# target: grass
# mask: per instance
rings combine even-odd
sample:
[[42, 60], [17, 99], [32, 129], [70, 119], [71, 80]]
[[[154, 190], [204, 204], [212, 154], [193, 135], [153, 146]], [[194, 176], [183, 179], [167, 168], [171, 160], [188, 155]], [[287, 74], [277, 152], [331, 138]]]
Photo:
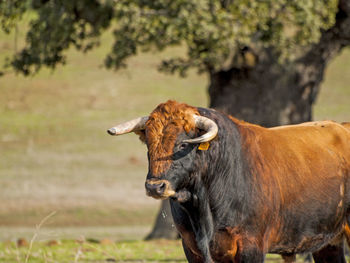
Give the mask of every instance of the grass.
[[[118, 242], [114, 242], [105, 239], [101, 241], [93, 240], [87, 241], [82, 238], [79, 240], [51, 240], [44, 242], [36, 242], [31, 249], [27, 262], [39, 263], [40, 262], [58, 262], [62, 263], [67, 262], [170, 262], [186, 262], [181, 245], [179, 241], [171, 241], [161, 240], [149, 242], [138, 241]], [[4, 242], [0, 244], [0, 262], [12, 263], [25, 262], [29, 249], [27, 245], [19, 247], [13, 242]]]
[[[0, 262], [12, 263], [25, 262], [26, 255], [29, 255], [27, 262], [34, 263], [58, 262], [62, 263], [69, 262], [142, 262], [146, 263], [155, 262], [163, 262], [174, 263], [187, 262], [184, 255], [180, 241], [159, 240], [155, 241], [128, 241], [114, 242], [107, 239], [102, 240], [81, 238], [76, 240], [49, 240], [35, 243], [31, 249], [30, 254], [28, 254], [29, 248], [26, 244], [20, 247], [14, 242], [4, 242], [0, 243]], [[268, 255], [265, 262], [270, 263], [282, 263], [280, 255]], [[302, 257], [298, 257], [297, 262], [303, 262]]]

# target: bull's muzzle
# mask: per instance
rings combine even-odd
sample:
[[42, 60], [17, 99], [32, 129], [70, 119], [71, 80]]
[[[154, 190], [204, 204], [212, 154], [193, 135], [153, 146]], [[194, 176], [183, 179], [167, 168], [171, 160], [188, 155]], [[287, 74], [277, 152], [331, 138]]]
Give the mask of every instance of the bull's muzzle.
[[146, 191], [147, 195], [157, 199], [165, 199], [175, 195], [175, 191], [171, 188], [169, 181], [165, 180], [147, 180], [145, 184]]

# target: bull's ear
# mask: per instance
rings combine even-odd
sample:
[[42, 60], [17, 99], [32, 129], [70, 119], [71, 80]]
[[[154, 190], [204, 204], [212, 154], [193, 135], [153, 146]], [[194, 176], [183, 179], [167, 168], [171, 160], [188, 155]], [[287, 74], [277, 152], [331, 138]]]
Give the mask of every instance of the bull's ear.
[[146, 143], [146, 141], [145, 130], [138, 130], [140, 131], [135, 131], [135, 134], [139, 135], [139, 138], [142, 143]]

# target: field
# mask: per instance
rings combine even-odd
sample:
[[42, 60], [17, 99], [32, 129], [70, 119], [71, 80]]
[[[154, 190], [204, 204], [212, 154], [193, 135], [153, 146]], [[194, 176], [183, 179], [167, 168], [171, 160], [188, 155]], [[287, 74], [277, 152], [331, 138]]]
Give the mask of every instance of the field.
[[[140, 240], [150, 229], [159, 205], [158, 201], [146, 197], [144, 191], [144, 181], [147, 169], [145, 146], [140, 143], [134, 134], [118, 137], [109, 137], [105, 130], [122, 121], [148, 114], [156, 105], [171, 98], [197, 106], [208, 105], [207, 90], [208, 78], [204, 75], [198, 75], [193, 70], [186, 79], [159, 73], [156, 68], [162, 58], [183, 52], [182, 48], [166, 50], [160, 54], [156, 53], [141, 54], [130, 60], [128, 68], [117, 72], [109, 71], [100, 66], [113, 40], [110, 34], [105, 34], [99, 48], [83, 56], [72, 49], [68, 53], [68, 62], [66, 66], [57, 68], [54, 72], [44, 70], [34, 77], [25, 78], [10, 72], [0, 79], [0, 180], [1, 184], [0, 199], [0, 254], [0, 262], [24, 262], [30, 247], [26, 246], [17, 249], [14, 242], [22, 237], [29, 241], [35, 232], [35, 226], [51, 212], [57, 211], [43, 226], [30, 253], [29, 262], [67, 262], [88, 260], [94, 262], [104, 261], [108, 258], [124, 262], [181, 262], [185, 260], [178, 242], [158, 241], [161, 243], [124, 240]], [[328, 67], [326, 78], [314, 110], [314, 119], [331, 119], [339, 121], [350, 121], [350, 52], [346, 51]], [[0, 34], [0, 63], [14, 51], [14, 35]], [[75, 242], [80, 236], [114, 240], [111, 244], [102, 245], [90, 242]], [[24, 32], [20, 30], [17, 46], [23, 45]], [[47, 242], [52, 239], [59, 240], [59, 244], [47, 246]]]
[[97, 240], [63, 240], [61, 241], [35, 242], [32, 247], [26, 246], [18, 247], [12, 243], [6, 243], [0, 244], [0, 261], [9, 263], [24, 262], [54, 262], [140, 262], [186, 262], [185, 258], [181, 250], [181, 245], [179, 241], [173, 241], [161, 240], [149, 242], [134, 241], [113, 243], [108, 240], [102, 240], [102, 243]]
[[[145, 241], [134, 241], [113, 243], [108, 240], [63, 240], [58, 242], [53, 240], [46, 242], [36, 242], [31, 248], [27, 246], [18, 247], [13, 243], [6, 243], [0, 244], [0, 262], [12, 263], [25, 262], [31, 262], [35, 263], [44, 262], [57, 262], [61, 263], [76, 262], [137, 262], [149, 263], [154, 262], [183, 263], [187, 262], [183, 254], [180, 241], [174, 241], [162, 240], [143, 242]], [[268, 255], [266, 262], [271, 263], [282, 263], [280, 256], [276, 255]], [[299, 257], [297, 262], [304, 262], [302, 257]]]

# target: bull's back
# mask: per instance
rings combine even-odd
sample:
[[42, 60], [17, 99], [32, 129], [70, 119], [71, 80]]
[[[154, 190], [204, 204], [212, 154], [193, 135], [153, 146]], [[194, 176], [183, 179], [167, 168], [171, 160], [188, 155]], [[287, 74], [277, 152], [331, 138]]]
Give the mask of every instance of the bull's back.
[[[340, 156], [344, 157], [348, 161], [350, 162], [350, 123], [345, 123], [339, 124], [332, 121], [320, 121], [318, 122], [309, 122], [304, 124], [284, 126], [267, 129], [268, 130], [265, 134], [281, 146], [285, 147], [292, 155], [296, 155], [302, 160], [311, 158], [310, 154], [314, 154], [314, 162], [318, 161], [323, 162], [328, 159], [322, 159], [332, 155], [336, 159]], [[281, 154], [283, 154], [283, 149], [281, 149]]]
[[[340, 124], [330, 121], [322, 121], [320, 122], [309, 122], [304, 124], [283, 126], [268, 129], [253, 125], [245, 124], [241, 125], [241, 131], [243, 147], [246, 155], [250, 160], [252, 168], [254, 173], [264, 177], [266, 182], [273, 180], [278, 181], [277, 184], [283, 194], [289, 193], [294, 194], [293, 191], [303, 190], [306, 185], [312, 184], [312, 188], [316, 191], [317, 186], [322, 187], [326, 186], [333, 181], [338, 182], [344, 176], [350, 176], [345, 170], [348, 169], [350, 174], [350, 123]], [[299, 194], [307, 194], [303, 191]]]

